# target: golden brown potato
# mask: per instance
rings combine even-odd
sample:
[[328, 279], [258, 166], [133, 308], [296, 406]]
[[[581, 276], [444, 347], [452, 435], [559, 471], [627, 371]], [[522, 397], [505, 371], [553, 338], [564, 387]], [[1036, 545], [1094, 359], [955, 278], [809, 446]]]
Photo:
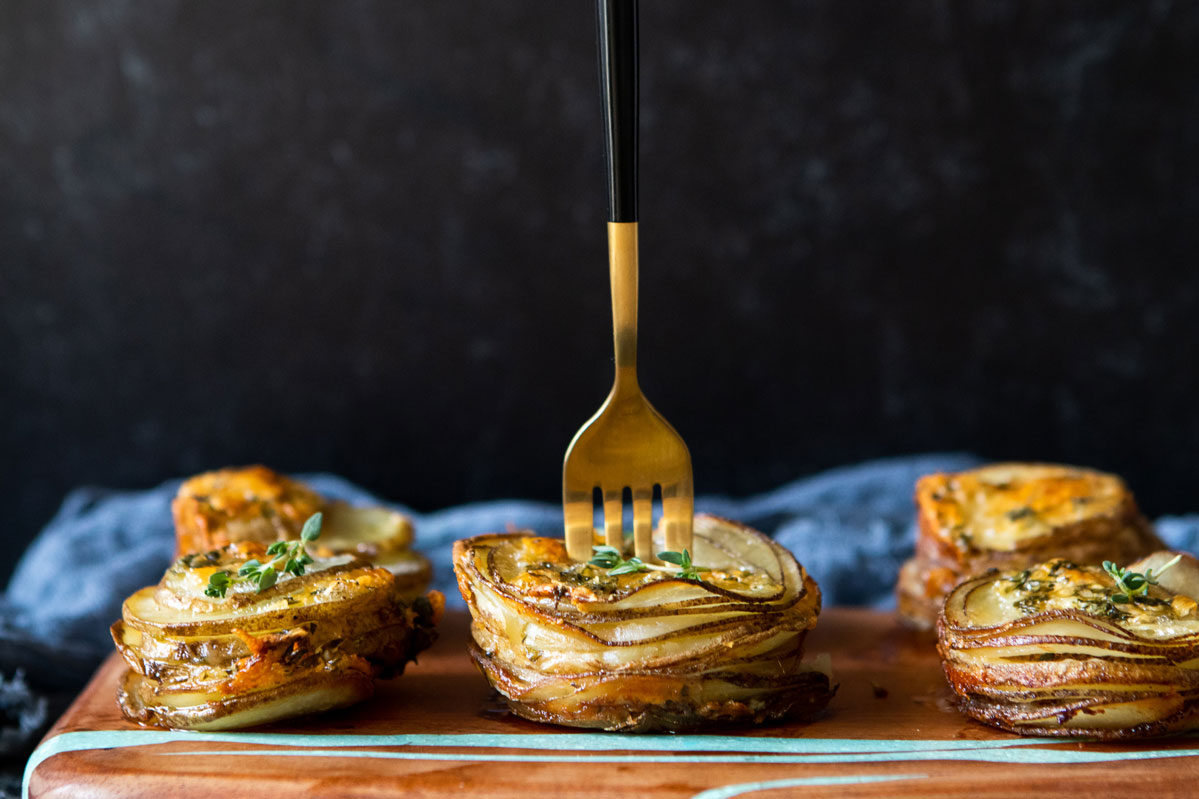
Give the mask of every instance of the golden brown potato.
[[325, 501], [305, 485], [260, 465], [237, 469], [229, 468], [201, 474], [184, 481], [171, 505], [176, 529], [177, 553], [182, 554], [219, 549], [233, 543], [252, 541], [268, 544], [277, 540], [297, 539], [304, 521], [325, 508]]
[[702, 515], [695, 516], [693, 561], [704, 569], [692, 580], [665, 566], [622, 574], [616, 569], [571, 562], [562, 541], [525, 534], [484, 535], [456, 543], [453, 556], [459, 587], [473, 614], [471, 656], [514, 713], [525, 718], [564, 725], [626, 731], [681, 730], [726, 723], [755, 723], [784, 718], [808, 718], [822, 710], [832, 696], [827, 666], [803, 663], [803, 639], [815, 623], [820, 607], [819, 589], [790, 553], [761, 534], [732, 522]]
[[1043, 464], [1004, 463], [953, 474], [938, 473], [920, 478], [916, 487], [918, 530], [915, 556], [902, 566], [896, 588], [899, 611], [913, 625], [926, 629], [932, 626], [949, 591], [962, 580], [990, 569], [1019, 569], [1057, 555], [1080, 562], [1131, 561], [1163, 546], [1139, 512], [1130, 491], [1117, 476], [1075, 467]]
[[178, 555], [218, 550], [231, 544], [254, 542], [265, 544], [298, 539], [303, 523], [315, 513], [322, 512], [324, 533], [314, 551], [323, 556], [355, 555], [394, 572], [400, 580], [403, 592], [413, 598], [425, 590], [433, 573], [428, 559], [411, 549], [414, 534], [412, 521], [402, 513], [383, 507], [362, 507], [325, 499], [304, 484], [260, 465], [243, 468], [227, 468], [194, 476], [182, 484], [172, 504]]
[[[1106, 740], [1148, 736], [1199, 728], [1199, 604], [1194, 597], [1164, 588], [1168, 571], [1157, 580], [1155, 570], [1136, 573], [1153, 578], [1138, 589], [1135, 578], [1122, 577], [1122, 585], [1104, 568], [1055, 559], [1018, 571], [995, 572], [965, 582], [950, 593], [938, 622], [938, 647], [948, 681], [959, 697], [961, 710], [974, 719], [1015, 733], [1043, 736], [1082, 736]], [[1166, 553], [1151, 560], [1161, 568], [1173, 557]]]
[[[234, 729], [361, 701], [373, 691], [373, 679], [393, 676], [434, 640], [444, 601], [438, 592], [406, 600], [395, 574], [348, 556], [316, 557], [299, 576], [283, 571], [270, 586], [260, 587], [252, 579], [234, 577], [247, 563], [272, 561], [263, 545], [251, 541], [180, 559], [168, 569], [159, 585], [141, 589], [125, 601], [121, 620], [112, 625], [113, 641], [131, 669], [121, 683], [118, 700], [126, 716], [138, 722], [187, 729]], [[231, 579], [222, 596], [212, 595], [212, 575], [220, 573]]]

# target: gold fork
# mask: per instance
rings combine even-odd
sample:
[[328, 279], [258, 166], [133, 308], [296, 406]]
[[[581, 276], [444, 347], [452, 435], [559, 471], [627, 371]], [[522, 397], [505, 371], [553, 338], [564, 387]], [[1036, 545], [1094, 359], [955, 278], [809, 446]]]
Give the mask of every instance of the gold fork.
[[605, 543], [623, 552], [623, 495], [627, 487], [632, 497], [634, 555], [646, 562], [654, 561], [652, 538], [652, 505], [654, 485], [661, 487], [662, 521], [666, 549], [679, 552], [692, 548], [693, 484], [689, 451], [681, 437], [650, 404], [639, 387], [636, 368], [638, 279], [637, 156], [638, 69], [637, 64], [637, 0], [597, 0], [599, 23], [600, 75], [604, 104], [609, 203], [608, 235], [616, 368], [613, 388], [601, 408], [576, 434], [567, 450], [563, 472], [563, 504], [568, 555], [576, 562], [592, 558], [594, 489], [602, 492]]

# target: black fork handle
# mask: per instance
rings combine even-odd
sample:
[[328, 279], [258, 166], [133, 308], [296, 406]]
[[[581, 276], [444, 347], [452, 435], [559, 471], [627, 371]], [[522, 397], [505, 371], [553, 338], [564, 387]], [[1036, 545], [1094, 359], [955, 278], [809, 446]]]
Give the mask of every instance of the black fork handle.
[[638, 0], [597, 0], [598, 25], [599, 72], [604, 114], [609, 206], [608, 221], [613, 222], [637, 222], [638, 112]]

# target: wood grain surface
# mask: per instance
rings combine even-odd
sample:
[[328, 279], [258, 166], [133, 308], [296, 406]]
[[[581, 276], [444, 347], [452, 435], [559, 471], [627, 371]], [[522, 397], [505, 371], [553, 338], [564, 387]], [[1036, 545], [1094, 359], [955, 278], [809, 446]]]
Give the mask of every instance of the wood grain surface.
[[381, 684], [375, 697], [354, 708], [236, 733], [174, 733], [140, 727], [123, 719], [114, 701], [116, 681], [124, 665], [115, 655], [106, 662], [35, 753], [26, 772], [26, 789], [31, 797], [148, 797], [313, 796], [546, 797], [690, 797], [716, 799], [745, 795], [760, 799], [787, 796], [829, 797], [1028, 796], [1066, 789], [1106, 795], [1195, 796], [1199, 791], [1199, 740], [1187, 737], [1119, 745], [1022, 739], [973, 723], [956, 712], [930, 641], [900, 626], [893, 615], [863, 610], [829, 609], [809, 639], [808, 653], [830, 652], [840, 688], [827, 713], [818, 721], [695, 735], [629, 735], [580, 732], [522, 721], [507, 715], [465, 653], [467, 617], [452, 613], [444, 621], [441, 640], [399, 679]]

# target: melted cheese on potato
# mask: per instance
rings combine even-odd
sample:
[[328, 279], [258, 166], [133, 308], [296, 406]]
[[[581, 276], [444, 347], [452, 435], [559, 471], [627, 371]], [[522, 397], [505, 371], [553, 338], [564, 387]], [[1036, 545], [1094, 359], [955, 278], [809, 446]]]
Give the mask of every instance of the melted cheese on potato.
[[[571, 561], [561, 539], [526, 537], [520, 539], [507, 551], [497, 551], [497, 557], [512, 560], [504, 565], [504, 572], [512, 575], [509, 581], [523, 596], [569, 598], [573, 601], [601, 601], [613, 595], [663, 581], [679, 579], [677, 570], [664, 571], [659, 567], [613, 576], [608, 569]], [[747, 565], [737, 566], [726, 563], [706, 569], [697, 559], [702, 583], [724, 590], [747, 595], [777, 589], [779, 583], [767, 572]], [[702, 557], [702, 540], [697, 547], [696, 558]], [[595, 541], [598, 545], [601, 540], [597, 534]]]
[[956, 474], [938, 474], [922, 477], [917, 486], [917, 502], [923, 512], [931, 514], [936, 521], [935, 528], [945, 537], [963, 549], [1010, 551], [1017, 549], [1026, 541], [1049, 535], [1055, 530], [1099, 516], [1118, 514], [1130, 495], [1122, 481], [1115, 476], [1087, 470], [1061, 466], [1018, 464], [999, 464]]
[[990, 616], [989, 623], [1008, 621], [1056, 610], [1080, 611], [1100, 618], [1143, 638], [1162, 639], [1199, 632], [1199, 616], [1196, 612], [1196, 603], [1192, 598], [1173, 594], [1158, 587], [1151, 588], [1145, 596], [1133, 596], [1130, 601], [1120, 601], [1126, 596], [1106, 570], [1092, 566], [1079, 566], [1063, 560], [1054, 560], [1020, 572], [1008, 572], [998, 576], [972, 595], [967, 610], [970, 617], [982, 623], [982, 615]]
[[205, 551], [244, 541], [270, 542], [297, 538], [304, 523], [311, 515], [324, 509], [325, 500], [305, 485], [260, 465], [240, 469], [228, 468], [197, 475], [183, 482], [172, 504], [172, 514], [175, 522], [177, 550], [180, 554]]

